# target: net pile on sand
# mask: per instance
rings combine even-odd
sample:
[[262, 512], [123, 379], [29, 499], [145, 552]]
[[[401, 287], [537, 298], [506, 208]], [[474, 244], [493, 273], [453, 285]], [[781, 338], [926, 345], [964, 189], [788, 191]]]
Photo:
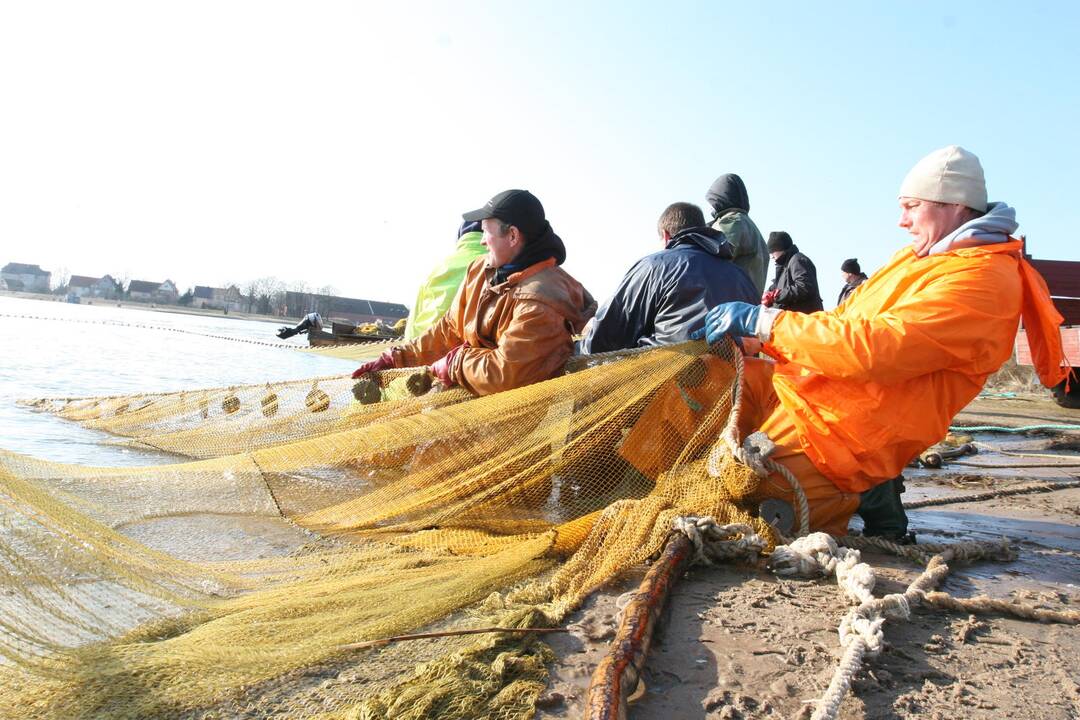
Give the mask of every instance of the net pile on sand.
[[[411, 633], [490, 627], [547, 627], [559, 624], [589, 593], [658, 552], [678, 515], [711, 515], [721, 522], [748, 522], [760, 536], [775, 539], [771, 528], [736, 504], [757, 482], [749, 469], [730, 461], [710, 476], [705, 458], [731, 420], [740, 364], [734, 346], [712, 351], [695, 343], [578, 363], [576, 371], [554, 380], [480, 399], [452, 391], [364, 405], [351, 401], [351, 380], [323, 377], [316, 385], [327, 397], [310, 403], [313, 381], [121, 398], [37, 401], [32, 405], [145, 444], [202, 459], [142, 468], [81, 468], [0, 452], [0, 717], [235, 717], [416, 718], [531, 717], [551, 653], [535, 635], [503, 633], [441, 637], [352, 649], [341, 646]], [[285, 518], [307, 536], [305, 544], [287, 554], [259, 559], [186, 558], [139, 543], [126, 529], [148, 520], [202, 514], [222, 518], [186, 541], [211, 547], [237, 518]], [[277, 395], [277, 413], [261, 412], [268, 393]]]

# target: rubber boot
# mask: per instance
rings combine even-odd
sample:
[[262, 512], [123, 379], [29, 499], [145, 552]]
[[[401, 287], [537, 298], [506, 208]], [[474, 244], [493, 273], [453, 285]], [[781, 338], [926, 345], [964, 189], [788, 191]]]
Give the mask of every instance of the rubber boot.
[[904, 544], [913, 543], [915, 535], [908, 533], [908, 519], [900, 497], [905, 490], [903, 476], [902, 475], [880, 484], [861, 494], [859, 507], [856, 512], [864, 521], [863, 535], [881, 537]]

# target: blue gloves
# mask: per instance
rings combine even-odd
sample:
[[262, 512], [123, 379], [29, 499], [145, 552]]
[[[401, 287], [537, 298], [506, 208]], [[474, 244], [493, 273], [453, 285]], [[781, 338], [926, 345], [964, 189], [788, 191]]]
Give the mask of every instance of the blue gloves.
[[717, 305], [707, 313], [704, 328], [698, 330], [691, 334], [691, 339], [699, 339], [704, 338], [711, 344], [721, 341], [725, 335], [731, 335], [735, 337], [753, 337], [756, 333], [756, 328], [760, 310], [760, 306], [742, 302], [729, 302]]

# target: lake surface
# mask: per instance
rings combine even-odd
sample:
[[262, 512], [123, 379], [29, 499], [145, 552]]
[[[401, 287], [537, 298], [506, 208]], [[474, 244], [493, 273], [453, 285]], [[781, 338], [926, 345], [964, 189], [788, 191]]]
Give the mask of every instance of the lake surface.
[[307, 345], [305, 336], [280, 342], [275, 336], [279, 323], [219, 317], [157, 312], [131, 304], [97, 303], [89, 306], [0, 296], [0, 448], [49, 460], [87, 465], [120, 466], [178, 462], [179, 458], [101, 444], [114, 436], [15, 405], [18, 399], [132, 394], [296, 379], [349, 372], [356, 363], [298, 351]]

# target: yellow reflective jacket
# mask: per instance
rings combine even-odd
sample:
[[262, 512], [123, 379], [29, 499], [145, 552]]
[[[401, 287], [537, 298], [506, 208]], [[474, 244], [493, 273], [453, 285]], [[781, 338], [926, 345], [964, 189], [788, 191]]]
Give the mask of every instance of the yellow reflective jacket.
[[439, 263], [433, 270], [419, 290], [412, 310], [409, 315], [403, 338], [408, 341], [417, 338], [438, 321], [448, 310], [465, 276], [466, 270], [472, 261], [486, 254], [486, 248], [481, 244], [482, 232], [471, 232], [464, 234], [459, 238], [455, 252]]
[[824, 475], [846, 492], [861, 492], [897, 475], [919, 453], [945, 436], [952, 418], [980, 392], [988, 376], [1009, 359], [1022, 313], [1026, 329], [1037, 328], [1032, 340], [1037, 369], [1044, 384], [1052, 385], [1064, 378], [1060, 337], [1055, 328], [1062, 320], [1052, 304], [1044, 281], [1022, 257], [1022, 243], [1011, 239], [1006, 243], [968, 248], [920, 258], [909, 247], [898, 252], [884, 268], [874, 274], [848, 302], [831, 311], [808, 314], [780, 312], [764, 349], [779, 362], [772, 382], [780, 402], [791, 417], [806, 455]]

